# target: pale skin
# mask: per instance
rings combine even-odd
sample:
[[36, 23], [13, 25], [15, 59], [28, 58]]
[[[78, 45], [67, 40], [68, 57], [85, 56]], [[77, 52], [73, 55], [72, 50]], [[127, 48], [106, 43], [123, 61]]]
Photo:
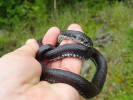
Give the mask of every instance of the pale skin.
[[[37, 52], [39, 48], [37, 41], [33, 39], [29, 39], [24, 46], [21, 47], [14, 51], [7, 54], [0, 58], [0, 100], [79, 100], [80, 96], [78, 92], [74, 88], [69, 85], [62, 83], [57, 83], [51, 84], [45, 81], [40, 81], [40, 78], [42, 69], [40, 64], [35, 58]], [[65, 58], [57, 61], [49, 62], [44, 61], [44, 64], [49, 68], [55, 68], [70, 71], [74, 73], [79, 74], [81, 66], [81, 60], [82, 59], [69, 57], [70, 58]], [[50, 44], [55, 45], [56, 43], [57, 38], [60, 33], [60, 30], [56, 27], [51, 27], [46, 33], [42, 41], [44, 45], [46, 44]], [[81, 27], [77, 24], [71, 24], [68, 28], [68, 30], [73, 30], [82, 31]], [[70, 43], [75, 43], [74, 41], [70, 40], [63, 40], [60, 45]]]

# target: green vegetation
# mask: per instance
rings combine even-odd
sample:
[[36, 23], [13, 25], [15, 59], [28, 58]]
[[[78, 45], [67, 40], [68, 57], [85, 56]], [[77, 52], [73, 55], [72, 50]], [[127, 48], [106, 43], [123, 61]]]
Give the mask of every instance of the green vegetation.
[[35, 2], [30, 2], [31, 0], [24, 0], [24, 2], [18, 2], [22, 0], [9, 0], [4, 1], [0, 2], [0, 11], [6, 11], [6, 16], [1, 14], [0, 15], [0, 56], [1, 56], [23, 45], [27, 39], [32, 38], [38, 39], [43, 36], [50, 27], [55, 26], [59, 27], [60, 29], [73, 23], [77, 23], [81, 25], [85, 33], [94, 40], [97, 35], [102, 33], [97, 31], [106, 26], [105, 32], [112, 32], [113, 37], [113, 41], [107, 46], [102, 47], [97, 47], [107, 60], [108, 64], [108, 73], [106, 82], [102, 92], [99, 96], [95, 97], [94, 100], [100, 99], [101, 100], [132, 100], [133, 98], [133, 50], [133, 12], [133, 1], [129, 0], [121, 2], [116, 2], [116, 0], [109, 1], [101, 0], [83, 0], [85, 1], [79, 0], [69, 0], [65, 1], [57, 0], [57, 6], [55, 11], [53, 8], [53, 0], [45, 1], [37, 0], [33, 0]]

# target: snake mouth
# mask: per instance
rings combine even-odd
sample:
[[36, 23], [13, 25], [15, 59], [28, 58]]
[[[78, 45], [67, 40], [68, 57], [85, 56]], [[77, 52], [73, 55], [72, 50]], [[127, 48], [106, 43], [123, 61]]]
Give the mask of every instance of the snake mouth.
[[93, 45], [90, 43], [86, 43], [83, 41], [82, 41], [79, 39], [72, 37], [68, 37], [63, 35], [59, 35], [58, 39], [58, 43], [60, 43], [65, 39], [69, 39], [81, 44], [87, 47], [91, 47]]
[[79, 58], [83, 60], [84, 60], [88, 59], [79, 55], [68, 53], [65, 54], [60, 55], [62, 56], [58, 56], [52, 59], [48, 60], [49, 61], [54, 61], [60, 59], [67, 58], [65, 57], [70, 57]]

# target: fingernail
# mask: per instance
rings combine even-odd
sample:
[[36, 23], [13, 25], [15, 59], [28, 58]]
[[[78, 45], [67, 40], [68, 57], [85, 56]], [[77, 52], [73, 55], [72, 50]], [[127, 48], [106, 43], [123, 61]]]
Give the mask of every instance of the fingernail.
[[35, 41], [34, 39], [29, 39], [26, 41], [26, 45], [34, 45]]

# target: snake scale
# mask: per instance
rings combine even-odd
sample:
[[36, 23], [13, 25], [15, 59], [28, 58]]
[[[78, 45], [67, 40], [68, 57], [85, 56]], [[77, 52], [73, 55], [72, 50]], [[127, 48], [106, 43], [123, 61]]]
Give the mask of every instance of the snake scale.
[[107, 64], [105, 59], [101, 53], [93, 47], [93, 43], [92, 40], [83, 33], [79, 31], [69, 30], [65, 31], [61, 31], [60, 35], [58, 37], [58, 44], [64, 39], [70, 39], [80, 44], [73, 44], [75, 43], [70, 44], [66, 44], [59, 46], [57, 46], [55, 47], [49, 44], [45, 45], [42, 45], [42, 39], [40, 39], [38, 40], [39, 48], [36, 58], [38, 61], [43, 60], [51, 61], [64, 58], [65, 57], [75, 57], [83, 59], [91, 59], [94, 63], [96, 67], [96, 71], [91, 82], [90, 82], [84, 78], [74, 73], [67, 71], [59, 69], [51, 69], [47, 68], [44, 64], [41, 63], [42, 67], [42, 72], [40, 80], [46, 81], [54, 83], [59, 83], [59, 82], [68, 84], [75, 88], [79, 93], [81, 95], [85, 98], [91, 98], [99, 94], [101, 91], [105, 82], [106, 77], [107, 73]]

